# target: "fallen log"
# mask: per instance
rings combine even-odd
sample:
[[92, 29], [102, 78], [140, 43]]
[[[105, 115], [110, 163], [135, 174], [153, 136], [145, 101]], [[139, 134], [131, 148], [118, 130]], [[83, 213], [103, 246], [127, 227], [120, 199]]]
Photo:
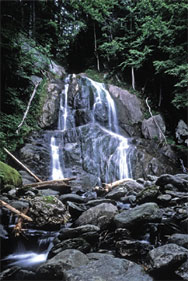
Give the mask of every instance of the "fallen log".
[[26, 215], [20, 211], [10, 205], [2, 200], [0, 200], [0, 204], [8, 209], [12, 212], [18, 215], [24, 219], [31, 222], [34, 220], [32, 218]]
[[64, 186], [68, 186], [68, 182], [77, 179], [75, 178], [63, 178], [65, 179], [51, 180], [47, 181], [43, 181], [35, 183], [25, 185], [22, 187], [35, 188], [41, 188], [53, 186], [63, 187]]
[[[23, 217], [20, 216], [18, 219], [18, 221], [16, 225], [14, 226], [13, 231], [15, 235], [15, 237], [21, 236], [19, 235], [22, 234], [24, 230], [22, 228], [23, 221]], [[23, 213], [25, 216], [28, 210], [28, 208], [24, 210]]]
[[32, 172], [20, 161], [12, 154], [5, 148], [3, 148], [5, 152], [13, 158], [17, 163], [21, 165], [21, 167], [25, 170], [39, 182], [43, 181], [40, 179]]
[[[108, 184], [104, 184], [103, 190], [106, 192], [108, 192], [113, 188], [127, 181], [134, 181], [134, 180], [130, 178], [125, 178], [127, 179], [122, 179]], [[101, 188], [97, 186], [96, 185], [95, 190], [100, 190]]]

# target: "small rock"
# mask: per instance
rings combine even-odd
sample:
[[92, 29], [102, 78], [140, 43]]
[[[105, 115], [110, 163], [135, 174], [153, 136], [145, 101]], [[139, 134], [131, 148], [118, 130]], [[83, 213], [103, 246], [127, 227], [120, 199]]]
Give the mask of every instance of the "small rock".
[[182, 280], [187, 281], [188, 281], [188, 260], [182, 264], [175, 272], [177, 275], [178, 276], [182, 278]]
[[0, 237], [4, 239], [8, 239], [8, 232], [5, 230], [3, 225], [1, 223], [0, 225]]
[[29, 207], [29, 202], [20, 200], [12, 200], [10, 203], [11, 206], [19, 210], [28, 209]]
[[82, 237], [84, 237], [87, 241], [87, 237], [89, 240], [94, 238], [96, 235], [98, 238], [98, 234], [100, 230], [101, 229], [97, 226], [89, 224], [87, 224], [74, 228], [63, 228], [60, 232], [58, 236], [59, 239], [62, 240], [69, 238]]
[[117, 241], [116, 244], [116, 248], [121, 257], [126, 258], [130, 258], [130, 256], [133, 260], [133, 257], [135, 261], [139, 259], [140, 260], [145, 257], [148, 253], [153, 247], [146, 241], [132, 240], [127, 240], [127, 239], [125, 240]]
[[67, 239], [58, 243], [54, 246], [52, 248], [49, 253], [48, 258], [52, 258], [53, 257], [59, 253], [67, 249], [75, 249], [80, 251], [84, 253], [86, 253], [90, 252], [91, 246], [87, 241], [82, 238], [70, 238], [72, 239]]
[[69, 201], [79, 203], [83, 203], [87, 201], [86, 199], [76, 194], [67, 193], [69, 194], [65, 194], [61, 195], [59, 199], [64, 203], [65, 202]]
[[127, 194], [127, 188], [124, 186], [119, 186], [121, 187], [117, 187], [115, 188], [111, 191], [105, 196], [107, 199], [118, 200], [122, 197], [125, 196], [126, 192]]
[[76, 219], [86, 210], [85, 206], [84, 206], [80, 204], [75, 203], [68, 201], [67, 200], [67, 204], [71, 217], [75, 219]]
[[112, 203], [113, 204], [114, 203], [115, 205], [115, 201], [110, 199], [100, 198], [102, 199], [97, 199], [88, 201], [86, 205], [86, 206], [93, 207], [99, 205], [103, 203]]
[[172, 198], [173, 197], [169, 194], [161, 194], [163, 195], [159, 195], [157, 198], [158, 200], [165, 203], [169, 202]]
[[143, 189], [142, 191], [138, 193], [136, 199], [139, 204], [147, 202], [155, 202], [157, 197], [159, 194], [159, 187], [158, 187], [154, 185], [155, 186], [150, 186]]

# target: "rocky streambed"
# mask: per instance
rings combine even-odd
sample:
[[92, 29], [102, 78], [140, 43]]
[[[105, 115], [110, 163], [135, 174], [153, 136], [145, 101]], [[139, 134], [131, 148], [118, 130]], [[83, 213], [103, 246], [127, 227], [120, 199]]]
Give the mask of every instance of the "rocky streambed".
[[[106, 192], [103, 188], [84, 191], [76, 189], [74, 185], [58, 189], [54, 186], [47, 190], [42, 189], [7, 186], [2, 190], [1, 199], [20, 210], [28, 209], [27, 215], [31, 217], [33, 221], [22, 225], [23, 233], [18, 237], [14, 237], [10, 223], [15, 224], [15, 220], [7, 209], [1, 208], [1, 223], [2, 267], [1, 280], [38, 280], [93, 281], [99, 280], [103, 281], [140, 280], [188, 280], [188, 197], [188, 174], [179, 174], [173, 175], [165, 174], [158, 177], [148, 175], [146, 179], [140, 178], [136, 180], [128, 179], [123, 183]], [[18, 263], [12, 264], [6, 259], [7, 255], [14, 254], [18, 241], [28, 249], [36, 252], [38, 256], [44, 254], [43, 258], [37, 263], [24, 266]], [[38, 243], [39, 239], [46, 243]], [[29, 182], [29, 177], [25, 176]]]

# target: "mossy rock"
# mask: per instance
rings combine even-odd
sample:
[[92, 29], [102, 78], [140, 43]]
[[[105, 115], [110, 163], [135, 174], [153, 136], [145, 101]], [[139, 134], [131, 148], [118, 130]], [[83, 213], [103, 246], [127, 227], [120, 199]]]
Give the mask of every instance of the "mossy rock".
[[17, 187], [22, 185], [22, 178], [18, 171], [10, 166], [0, 161], [0, 182], [2, 186], [4, 186], [8, 184]]

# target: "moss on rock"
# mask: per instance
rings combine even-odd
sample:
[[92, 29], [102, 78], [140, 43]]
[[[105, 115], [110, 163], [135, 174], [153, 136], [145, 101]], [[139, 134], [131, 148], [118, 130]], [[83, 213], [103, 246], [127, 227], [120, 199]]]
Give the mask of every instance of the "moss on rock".
[[7, 184], [12, 185], [17, 187], [22, 185], [22, 178], [18, 171], [10, 166], [0, 161], [0, 181], [2, 186], [7, 185]]

